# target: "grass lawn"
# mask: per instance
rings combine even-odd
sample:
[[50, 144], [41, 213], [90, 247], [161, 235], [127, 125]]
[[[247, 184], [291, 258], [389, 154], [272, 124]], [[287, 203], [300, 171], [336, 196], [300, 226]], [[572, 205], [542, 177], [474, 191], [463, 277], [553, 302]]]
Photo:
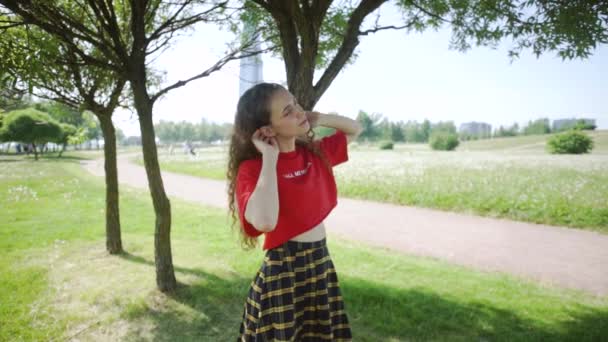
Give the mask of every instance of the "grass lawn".
[[[238, 248], [236, 235], [228, 228], [226, 213], [173, 199], [172, 245], [176, 274], [181, 287], [167, 296], [155, 290], [153, 239], [153, 213], [150, 198], [145, 192], [121, 187], [121, 218], [125, 255], [107, 256], [104, 245], [104, 191], [102, 180], [84, 173], [75, 158], [34, 161], [0, 157], [0, 328], [0, 340], [84, 340], [235, 341], [244, 301], [249, 284], [262, 259], [261, 251], [243, 251]], [[336, 239], [330, 237], [330, 248], [338, 271], [349, 316], [356, 341], [453, 340], [527, 341], [534, 340], [561, 341], [596, 341], [608, 336], [608, 298], [593, 297], [580, 292], [553, 288], [499, 274], [478, 272], [429, 259], [412, 257]]]
[[[395, 150], [381, 151], [375, 145], [352, 144], [349, 151], [349, 162], [335, 168], [340, 196], [453, 211], [539, 223], [589, 229], [608, 233], [608, 131], [591, 132], [596, 144], [593, 153], [585, 155], [550, 155], [545, 150], [545, 142], [549, 135], [527, 136], [465, 142], [454, 152], [439, 152], [430, 150], [428, 145], [415, 145], [397, 144]], [[226, 147], [215, 147], [206, 149], [199, 149], [196, 158], [176, 151], [175, 155], [168, 155], [165, 150], [160, 153], [161, 169], [168, 171], [221, 180], [225, 179], [227, 151]], [[142, 158], [135, 158], [136, 162], [143, 166]]]

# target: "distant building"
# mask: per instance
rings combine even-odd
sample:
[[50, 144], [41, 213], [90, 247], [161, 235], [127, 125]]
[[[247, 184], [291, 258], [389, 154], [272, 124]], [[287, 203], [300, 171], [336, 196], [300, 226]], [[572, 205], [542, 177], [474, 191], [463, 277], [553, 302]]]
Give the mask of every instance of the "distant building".
[[552, 131], [559, 131], [571, 128], [575, 126], [579, 121], [583, 121], [586, 124], [596, 126], [596, 121], [595, 119], [583, 118], [571, 118], [569, 119], [562, 119], [554, 120], [552, 124]]
[[[263, 81], [263, 63], [261, 58], [261, 54], [256, 55], [240, 59], [240, 76], [239, 97], [247, 90], [253, 86]], [[259, 37], [257, 37], [254, 44], [248, 51], [256, 51], [261, 49]], [[249, 25], [245, 29], [245, 34], [252, 34], [256, 28]]]
[[459, 133], [462, 135], [472, 136], [479, 137], [490, 137], [492, 132], [492, 127], [490, 124], [482, 122], [468, 122], [466, 123], [462, 123], [459, 128]]

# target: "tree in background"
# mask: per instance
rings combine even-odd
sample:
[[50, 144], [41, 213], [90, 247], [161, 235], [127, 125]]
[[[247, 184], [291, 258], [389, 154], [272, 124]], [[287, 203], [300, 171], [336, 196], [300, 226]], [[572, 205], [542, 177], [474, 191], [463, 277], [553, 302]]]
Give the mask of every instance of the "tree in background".
[[181, 143], [187, 141], [195, 141], [211, 143], [221, 140], [226, 140], [229, 136], [232, 129], [232, 124], [229, 123], [221, 124], [210, 122], [203, 118], [200, 123], [196, 124], [187, 121], [175, 122], [162, 120], [154, 126], [161, 143]]
[[494, 135], [494, 137], [513, 137], [519, 135], [519, 126], [516, 122], [514, 124], [508, 127], [499, 126], [499, 128], [495, 130]]
[[61, 134], [55, 142], [63, 146], [59, 152], [58, 157], [60, 158], [65, 150], [68, 144], [74, 141], [78, 134], [78, 128], [73, 125], [65, 123], [60, 123], [60, 125], [62, 132]]
[[404, 125], [405, 124], [401, 121], [395, 123], [391, 122], [390, 125], [390, 140], [394, 142], [405, 142]]
[[523, 127], [522, 131], [523, 135], [533, 135], [546, 134], [551, 133], [551, 129], [550, 122], [548, 118], [541, 118], [536, 120], [528, 122], [527, 126]]
[[56, 101], [44, 100], [46, 101], [37, 102], [33, 104], [33, 108], [34, 108], [40, 111], [48, 113], [52, 118], [59, 122], [69, 124], [74, 126], [79, 127], [83, 125], [85, 120], [82, 115], [82, 113], [78, 109]]
[[120, 128], [116, 127], [115, 130], [116, 140], [118, 145], [120, 145], [124, 144], [125, 136], [124, 132]]
[[404, 126], [404, 130], [405, 138], [406, 142], [411, 143], [418, 143], [425, 142], [425, 138], [423, 132], [422, 134], [421, 125], [415, 121], [409, 120]]
[[574, 127], [574, 129], [583, 130], [594, 130], [598, 127], [595, 124], [587, 122], [586, 120], [582, 119], [583, 120], [578, 120]]
[[47, 143], [61, 140], [63, 132], [59, 123], [54, 120], [46, 113], [33, 109], [23, 109], [10, 112], [6, 115], [3, 121], [2, 129], [0, 131], [0, 141], [17, 141], [29, 144], [32, 144], [35, 160], [38, 160], [38, 147]]
[[369, 115], [369, 114], [361, 109], [357, 115], [356, 119], [361, 125], [363, 129], [357, 140], [360, 141], [373, 141], [377, 139], [381, 134], [381, 130], [379, 126], [381, 123], [382, 115], [377, 113]]
[[456, 134], [457, 130], [455, 125], [453, 121], [439, 121], [439, 122], [432, 124], [431, 125], [431, 132], [446, 132]]

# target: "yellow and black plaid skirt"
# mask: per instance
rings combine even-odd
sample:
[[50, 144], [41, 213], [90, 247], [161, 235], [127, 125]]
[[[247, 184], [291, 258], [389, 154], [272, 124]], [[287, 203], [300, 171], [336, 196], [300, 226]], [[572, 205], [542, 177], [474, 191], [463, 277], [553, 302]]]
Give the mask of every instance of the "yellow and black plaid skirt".
[[314, 242], [299, 242], [289, 241], [278, 247], [267, 251], [262, 265], [252, 283], [246, 300], [240, 332], [239, 341], [352, 341], [350, 326], [347, 318], [336, 272], [328, 251], [325, 239]]

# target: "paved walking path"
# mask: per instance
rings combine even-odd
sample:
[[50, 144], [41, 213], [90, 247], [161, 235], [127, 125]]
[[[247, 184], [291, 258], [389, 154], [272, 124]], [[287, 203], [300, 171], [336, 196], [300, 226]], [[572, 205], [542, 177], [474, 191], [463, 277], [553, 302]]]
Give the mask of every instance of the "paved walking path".
[[[587, 231], [474, 216], [421, 208], [409, 207], [343, 198], [339, 198], [338, 206], [325, 221], [329, 233], [348, 239], [358, 240], [371, 245], [384, 247], [408, 254], [438, 258], [456, 264], [468, 266], [482, 270], [504, 272], [558, 286], [583, 290], [593, 294], [608, 296], [608, 235]], [[223, 208], [227, 207], [225, 182], [166, 172], [162, 172], [167, 195], [202, 204]], [[128, 185], [148, 189], [144, 168], [128, 161], [132, 155], [118, 156], [119, 182]], [[83, 166], [94, 175], [103, 176], [103, 159], [83, 162]]]

